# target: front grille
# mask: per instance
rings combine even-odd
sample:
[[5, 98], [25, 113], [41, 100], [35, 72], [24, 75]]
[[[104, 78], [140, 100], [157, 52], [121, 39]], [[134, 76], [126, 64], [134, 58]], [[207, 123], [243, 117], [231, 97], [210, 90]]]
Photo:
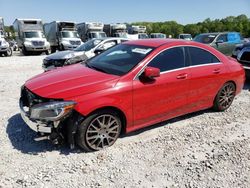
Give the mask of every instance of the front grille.
[[43, 66], [46, 68], [51, 66], [60, 67], [64, 66], [64, 64], [66, 60], [67, 59], [44, 59], [43, 62]]
[[70, 44], [73, 45], [80, 45], [82, 43], [79, 41], [70, 41]]
[[244, 52], [243, 53], [240, 58], [240, 62], [241, 61], [247, 62], [246, 61], [250, 63], [250, 52], [246, 51]]
[[43, 41], [32, 41], [32, 44], [35, 46], [44, 46], [45, 42]]
[[39, 96], [35, 94], [30, 91], [24, 86], [22, 86], [21, 91], [21, 99], [23, 103], [23, 105], [30, 108], [31, 107], [36, 104], [42, 103], [44, 102], [48, 102], [52, 99], [47, 99]]

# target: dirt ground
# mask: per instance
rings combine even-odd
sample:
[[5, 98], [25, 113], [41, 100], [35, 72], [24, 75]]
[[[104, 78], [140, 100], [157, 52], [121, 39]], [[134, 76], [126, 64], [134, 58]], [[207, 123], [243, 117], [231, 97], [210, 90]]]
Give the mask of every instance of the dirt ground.
[[18, 102], [21, 85], [30, 77], [42, 72], [42, 59], [46, 56], [21, 56], [16, 53], [11, 57], [0, 57], [0, 99], [1, 103], [0, 112], [0, 187], [109, 187], [227, 187], [250, 187], [250, 91], [249, 93], [250, 83], [246, 83], [244, 89], [241, 94], [237, 96], [231, 107], [225, 112], [216, 113], [208, 110], [183, 116], [121, 137], [113, 146], [102, 151], [90, 153], [84, 153], [78, 148], [71, 150], [66, 146], [54, 146], [48, 141], [36, 142], [32, 139], [37, 135], [22, 121], [19, 111]]

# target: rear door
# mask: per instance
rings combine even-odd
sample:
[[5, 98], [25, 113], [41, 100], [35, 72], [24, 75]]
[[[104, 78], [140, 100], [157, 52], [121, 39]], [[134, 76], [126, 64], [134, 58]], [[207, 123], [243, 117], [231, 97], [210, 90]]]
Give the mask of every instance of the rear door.
[[214, 98], [220, 88], [223, 84], [225, 79], [225, 74], [226, 70], [224, 64], [214, 55], [207, 50], [196, 47], [186, 47], [186, 49], [189, 53], [190, 57], [190, 72], [191, 76], [190, 81], [190, 93], [188, 98], [188, 102], [190, 106], [191, 111], [202, 108], [212, 106]]

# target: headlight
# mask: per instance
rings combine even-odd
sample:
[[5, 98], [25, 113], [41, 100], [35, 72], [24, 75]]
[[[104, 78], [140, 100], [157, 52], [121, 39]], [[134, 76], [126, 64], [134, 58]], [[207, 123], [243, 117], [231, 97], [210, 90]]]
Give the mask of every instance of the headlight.
[[40, 120], [53, 121], [57, 121], [71, 112], [76, 104], [75, 102], [71, 101], [56, 101], [54, 102], [50, 102], [38, 104], [31, 107], [31, 114], [30, 118]]
[[79, 56], [75, 56], [75, 57], [68, 59], [65, 61], [65, 65], [75, 64], [81, 62], [83, 59]]
[[70, 42], [65, 40], [63, 40], [62, 43], [64, 45], [70, 45]]
[[31, 41], [25, 41], [24, 44], [26, 46], [32, 46], [32, 45]]

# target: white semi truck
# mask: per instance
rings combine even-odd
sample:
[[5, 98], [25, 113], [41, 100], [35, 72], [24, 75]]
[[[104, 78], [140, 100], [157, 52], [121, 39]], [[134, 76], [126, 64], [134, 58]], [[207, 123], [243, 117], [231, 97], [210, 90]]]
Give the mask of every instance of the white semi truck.
[[11, 56], [12, 54], [12, 50], [9, 44], [5, 39], [4, 25], [4, 21], [2, 17], [0, 17], [0, 55], [1, 57], [3, 53], [6, 56]]
[[62, 21], [52, 21], [54, 22], [44, 24], [44, 27], [45, 35], [47, 39], [50, 43], [51, 47], [51, 51], [52, 53], [56, 51], [57, 49], [60, 50], [72, 50], [82, 44], [82, 42], [76, 30], [76, 25], [74, 22]]
[[120, 23], [116, 23], [114, 24], [105, 24], [104, 27], [104, 31], [107, 35], [109, 37], [120, 37], [127, 38], [127, 28], [126, 24]]
[[146, 26], [138, 25], [132, 25], [128, 27], [128, 34], [129, 32], [128, 38], [135, 39], [142, 39], [149, 38], [146, 32], [146, 28], [147, 30]]
[[15, 33], [18, 49], [19, 47], [24, 55], [28, 55], [32, 53], [40, 54], [44, 52], [48, 55], [50, 50], [50, 45], [48, 41], [46, 39], [43, 32], [43, 24], [41, 19], [16, 19], [13, 24], [13, 26]]
[[77, 24], [77, 30], [80, 37], [84, 42], [91, 39], [96, 38], [103, 38], [107, 37], [106, 33], [103, 31], [104, 27], [104, 25], [103, 23], [93, 22], [85, 22]]

